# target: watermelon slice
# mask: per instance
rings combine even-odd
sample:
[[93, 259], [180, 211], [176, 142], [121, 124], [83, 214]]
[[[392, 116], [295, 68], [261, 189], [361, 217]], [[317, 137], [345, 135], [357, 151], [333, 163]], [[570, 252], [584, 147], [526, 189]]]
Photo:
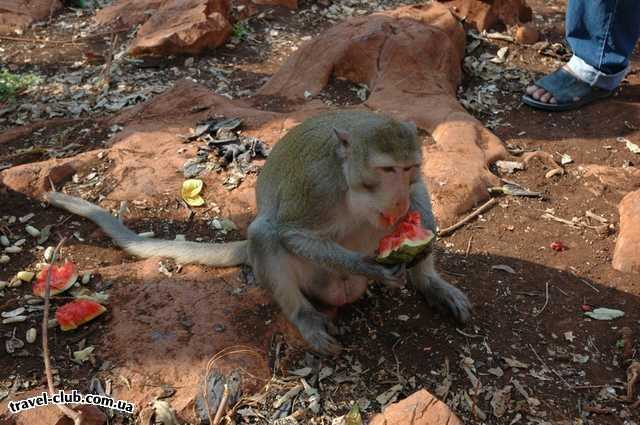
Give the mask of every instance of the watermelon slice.
[[379, 263], [393, 265], [403, 263], [409, 263], [429, 245], [435, 237], [433, 232], [422, 227], [420, 212], [414, 211], [407, 214], [405, 218], [397, 225], [395, 231], [381, 240], [378, 247], [378, 255], [376, 259]]
[[54, 265], [47, 265], [42, 269], [38, 275], [36, 283], [33, 284], [33, 293], [38, 296], [44, 297], [45, 293], [45, 287], [49, 266], [51, 269], [50, 295], [53, 296], [63, 292], [70, 288], [75, 282], [78, 277], [77, 269], [74, 263], [66, 260], [63, 266], [58, 267]]
[[105, 307], [96, 302], [84, 299], [79, 299], [68, 303], [58, 308], [55, 313], [56, 319], [63, 331], [73, 330], [85, 323], [86, 323], [108, 310]]

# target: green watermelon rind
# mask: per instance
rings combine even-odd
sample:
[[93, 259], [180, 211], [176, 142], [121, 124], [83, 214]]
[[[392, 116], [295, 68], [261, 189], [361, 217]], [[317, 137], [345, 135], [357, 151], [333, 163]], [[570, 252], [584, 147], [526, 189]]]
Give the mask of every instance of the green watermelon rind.
[[397, 248], [393, 250], [387, 255], [381, 255], [376, 258], [376, 261], [381, 264], [392, 265], [411, 262], [415, 257], [421, 253], [432, 243], [435, 238], [435, 234], [431, 234], [428, 239], [412, 240], [406, 240]]

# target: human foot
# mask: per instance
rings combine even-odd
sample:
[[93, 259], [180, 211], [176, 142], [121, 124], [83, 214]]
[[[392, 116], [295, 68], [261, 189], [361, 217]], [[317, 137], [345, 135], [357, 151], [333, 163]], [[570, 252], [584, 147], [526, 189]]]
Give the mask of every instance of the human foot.
[[561, 111], [575, 109], [593, 101], [610, 96], [614, 91], [606, 91], [592, 86], [581, 80], [565, 65], [565, 66], [542, 78], [526, 88], [526, 92], [522, 99], [523, 103], [535, 108], [550, 111]]

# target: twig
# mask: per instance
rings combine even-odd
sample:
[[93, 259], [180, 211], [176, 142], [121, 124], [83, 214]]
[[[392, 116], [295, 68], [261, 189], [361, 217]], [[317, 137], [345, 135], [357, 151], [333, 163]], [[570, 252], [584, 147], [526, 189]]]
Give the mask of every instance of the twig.
[[608, 220], [605, 218], [598, 215], [597, 215], [589, 210], [587, 210], [585, 214], [588, 217], [596, 220], [603, 224], [608, 224]]
[[[48, 269], [45, 283], [44, 306], [44, 312], [42, 324], [42, 343], [45, 372], [49, 392], [53, 395], [55, 392], [48, 342], [48, 325], [50, 302], [50, 289], [52, 270], [57, 258], [57, 254], [67, 239], [63, 238], [58, 244], [54, 250], [51, 259], [51, 264]], [[55, 404], [67, 417], [73, 420], [75, 425], [80, 425], [84, 422], [82, 413], [78, 412], [63, 404]]]
[[579, 227], [577, 223], [572, 222], [572, 221], [557, 217], [549, 213], [542, 214], [542, 218], [547, 219], [553, 220], [558, 222], [575, 228]]
[[71, 40], [48, 40], [33, 38], [14, 37], [10, 36], [0, 36], [0, 39], [11, 41], [23, 42], [34, 43], [57, 44], [81, 44]]
[[599, 293], [600, 291], [595, 287], [587, 281], [579, 278], [578, 280], [591, 288], [595, 291]]
[[456, 328], [456, 331], [460, 334], [466, 337], [473, 338], [486, 338], [486, 336], [484, 335], [475, 335], [467, 333], [458, 328]]
[[557, 286], [554, 286], [555, 290], [556, 289], [563, 294], [563, 295], [568, 296], [569, 294]]
[[567, 387], [572, 393], [573, 391], [573, 387], [555, 370], [549, 367], [539, 355], [531, 344], [527, 344], [532, 351], [540, 363], [548, 370], [549, 370], [557, 376]]
[[537, 317], [544, 311], [548, 304], [549, 300], [549, 283], [547, 280], [546, 284], [545, 295], [545, 302], [542, 308], [536, 313], [538, 314], [534, 314], [534, 317]]
[[438, 236], [442, 237], [447, 236], [451, 234], [458, 229], [463, 226], [477, 216], [488, 210], [499, 201], [497, 198], [492, 198], [489, 200], [473, 212], [471, 213], [455, 224], [439, 231]]
[[105, 90], [108, 91], [111, 79], [111, 66], [113, 62], [114, 53], [117, 45], [118, 39], [118, 34], [114, 34], [111, 43], [106, 60], [106, 62], [102, 71], [100, 77], [104, 86]]
[[600, 384], [596, 385], [576, 385], [572, 387], [574, 390], [591, 389], [605, 388], [611, 386], [608, 384]]
[[512, 36], [500, 33], [490, 33], [482, 32], [484, 33], [480, 34], [488, 39], [500, 40], [510, 42], [512, 43], [516, 41], [514, 39]]
[[212, 425], [218, 425], [222, 417], [223, 411], [224, 411], [227, 404], [229, 395], [229, 391], [228, 384], [224, 383], [224, 389], [223, 394], [216, 413], [212, 423]]
[[587, 405], [586, 405], [582, 407], [582, 410], [586, 412], [598, 414], [611, 414], [615, 413], [615, 410], [610, 408], [603, 408], [595, 406]]
[[472, 242], [473, 238], [473, 235], [470, 236], [465, 253], [465, 257], [468, 257], [470, 252]]

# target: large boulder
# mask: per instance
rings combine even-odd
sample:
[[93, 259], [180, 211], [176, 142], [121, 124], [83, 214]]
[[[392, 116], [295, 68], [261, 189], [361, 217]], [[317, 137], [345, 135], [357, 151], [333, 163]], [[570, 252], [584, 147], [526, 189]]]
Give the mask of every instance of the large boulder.
[[23, 30], [35, 22], [46, 19], [54, 13], [61, 9], [63, 5], [60, 0], [0, 0], [0, 34], [14, 33], [17, 31]]
[[640, 189], [626, 195], [619, 204], [620, 224], [620, 230], [614, 253], [613, 262], [613, 267], [620, 271], [630, 273], [640, 273]]
[[215, 48], [225, 43], [232, 31], [232, 27], [229, 21], [230, 5], [230, 0], [168, 0], [143, 24], [129, 49], [130, 54], [135, 55], [151, 54], [156, 55], [187, 54], [198, 54], [207, 49]]
[[128, 29], [136, 25], [142, 24], [129, 49], [131, 55], [155, 55], [159, 56], [177, 54], [198, 54], [207, 49], [215, 48], [225, 43], [233, 30], [229, 20], [231, 6], [229, 0], [119, 0], [97, 12], [95, 20], [99, 25], [122, 29]]
[[423, 170], [433, 197], [435, 211], [441, 225], [451, 223], [461, 214], [488, 198], [487, 186], [497, 184], [497, 179], [488, 169], [489, 164], [507, 155], [502, 142], [479, 122], [465, 111], [455, 97], [461, 74], [460, 63], [464, 53], [465, 35], [461, 25], [446, 7], [438, 3], [427, 5], [415, 5], [346, 20], [304, 44], [286, 61], [280, 69], [260, 90], [260, 94], [279, 96], [299, 100], [318, 93], [325, 87], [332, 76], [367, 85], [371, 93], [364, 106], [401, 119], [412, 120], [421, 128], [431, 133], [436, 143], [425, 147], [425, 162]]
[[423, 389], [414, 393], [410, 396], [398, 402], [392, 404], [386, 407], [383, 412], [373, 417], [368, 425], [402, 425], [406, 424], [421, 425], [463, 425], [459, 419], [449, 408], [449, 407], [427, 391]]

